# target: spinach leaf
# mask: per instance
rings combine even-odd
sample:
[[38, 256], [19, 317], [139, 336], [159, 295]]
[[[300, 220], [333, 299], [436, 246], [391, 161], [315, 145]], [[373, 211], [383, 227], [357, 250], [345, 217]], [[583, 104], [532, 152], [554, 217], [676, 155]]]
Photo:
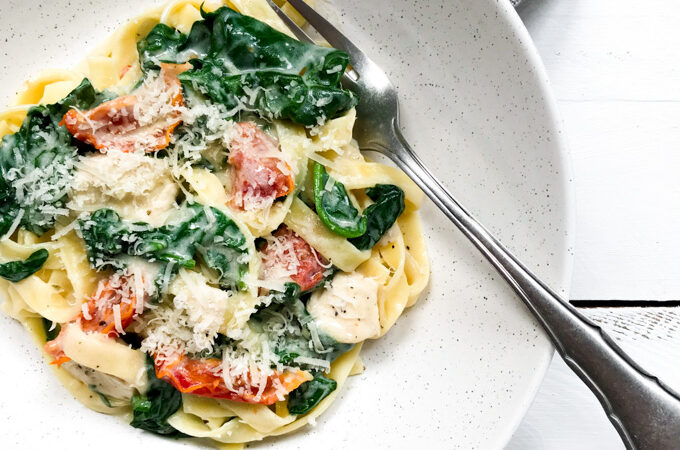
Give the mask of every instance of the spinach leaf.
[[46, 338], [46, 342], [53, 340], [58, 336], [61, 330], [60, 324], [56, 324], [49, 320], [42, 317], [42, 324], [43, 328]]
[[326, 227], [337, 234], [348, 238], [351, 243], [360, 250], [371, 249], [394, 223], [404, 210], [405, 206], [404, 192], [398, 187], [394, 185], [380, 184], [370, 188], [366, 189], [366, 194], [375, 202], [368, 206], [361, 216], [352, 204], [343, 184], [332, 179], [327, 173], [323, 165], [315, 162], [313, 172], [313, 186], [314, 200], [317, 214]]
[[146, 37], [138, 42], [137, 47], [141, 66], [144, 72], [160, 69], [160, 62], [183, 63], [192, 58], [205, 58], [210, 48], [211, 31], [206, 25], [204, 21], [196, 21], [192, 27], [191, 32], [186, 36], [177, 30], [161, 23], [157, 24]]
[[365, 217], [359, 214], [358, 210], [353, 206], [343, 184], [330, 178], [322, 164], [315, 163], [313, 171], [313, 187], [316, 210], [319, 217], [326, 227], [335, 233], [344, 237], [351, 238], [363, 235], [367, 230], [367, 221]]
[[288, 403], [288, 409], [291, 414], [300, 415], [307, 413], [329, 395], [337, 388], [337, 382], [324, 376], [321, 372], [315, 372], [313, 379], [304, 383], [289, 394]]
[[31, 254], [28, 258], [22, 261], [13, 261], [1, 264], [0, 265], [0, 277], [12, 282], [17, 282], [22, 280], [33, 274], [39, 270], [48, 258], [49, 254], [46, 249], [39, 249]]
[[293, 282], [285, 282], [283, 291], [269, 291], [272, 296], [272, 302], [282, 304], [293, 302], [299, 298], [301, 293], [301, 288], [297, 283]]
[[371, 249], [382, 237], [402, 213], [405, 207], [404, 196], [404, 192], [399, 187], [392, 185], [379, 184], [371, 188], [366, 189], [366, 194], [375, 202], [369, 206], [364, 210], [363, 215], [367, 220], [367, 225], [365, 234], [349, 240], [354, 246], [361, 250]]
[[234, 221], [218, 209], [197, 204], [187, 204], [180, 209], [178, 216], [182, 219], [157, 228], [143, 222], [132, 223], [121, 219], [117, 213], [109, 209], [100, 209], [79, 221], [79, 227], [85, 243], [90, 263], [96, 269], [110, 268], [119, 269], [125, 266], [125, 255], [142, 257], [152, 262], [175, 263], [177, 267], [191, 268], [195, 266], [197, 254], [206, 265], [217, 272], [220, 284], [227, 289], [240, 284], [240, 280], [247, 270], [247, 250], [245, 237]]
[[126, 333], [118, 336], [118, 338], [122, 340], [126, 344], [133, 349], [137, 349], [141, 348], [141, 344], [143, 337], [139, 334], [130, 331], [126, 331]]
[[201, 12], [204, 20], [195, 22], [189, 34], [184, 35], [164, 25], [157, 25], [138, 45], [141, 66], [147, 70], [157, 69], [160, 62], [184, 63], [190, 60], [194, 68], [179, 76], [186, 90], [223, 104], [235, 114], [242, 109], [254, 110], [266, 118], [285, 118], [307, 126], [315, 125], [341, 114], [357, 104], [357, 97], [352, 92], [339, 87], [340, 79], [349, 62], [349, 56], [343, 51], [300, 42], [251, 17], [242, 15], [226, 6], [211, 13]]
[[179, 437], [184, 435], [167, 423], [167, 419], [181, 407], [182, 401], [181, 393], [171, 385], [165, 381], [157, 378], [155, 373], [153, 360], [147, 354], [146, 366], [148, 381], [148, 389], [146, 393], [142, 395], [134, 395], [132, 399], [133, 417], [131, 424], [134, 427], [146, 430], [160, 435], [173, 436]]
[[356, 102], [354, 95], [335, 87], [305, 84], [301, 76], [269, 71], [259, 71], [232, 75], [224, 69], [211, 63], [206, 63], [201, 68], [185, 72], [179, 75], [180, 80], [188, 87], [215, 102], [222, 103], [230, 110], [237, 111], [242, 109], [255, 110], [262, 116], [269, 119], [288, 119], [306, 126], [317, 125], [337, 116], [354, 106]]
[[[307, 312], [303, 303], [300, 299], [289, 299], [285, 302], [274, 302], [254, 313], [249, 320], [249, 325], [254, 331], [264, 334], [270, 346], [283, 364], [307, 368], [307, 365], [294, 361], [300, 356], [324, 360], [331, 362], [341, 354], [352, 348], [351, 344], [339, 343], [329, 336], [317, 329], [316, 324], [312, 316]], [[314, 332], [323, 348], [318, 348], [314, 345], [309, 346]]]
[[83, 144], [74, 139], [65, 127], [58, 125], [64, 115], [72, 106], [87, 110], [108, 98], [108, 94], [96, 92], [89, 81], [86, 79], [60, 102], [49, 105], [42, 105], [30, 108], [18, 132], [14, 134], [4, 136], [0, 144], [0, 235], [8, 231], [16, 218], [21, 213], [20, 225], [39, 235], [54, 226], [56, 217], [67, 214], [65, 205], [78, 150]]

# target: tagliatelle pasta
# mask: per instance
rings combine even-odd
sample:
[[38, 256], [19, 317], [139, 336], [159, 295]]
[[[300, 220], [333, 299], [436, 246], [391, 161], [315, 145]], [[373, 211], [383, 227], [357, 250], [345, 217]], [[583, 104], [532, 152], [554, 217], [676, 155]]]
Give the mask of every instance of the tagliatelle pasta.
[[[338, 84], [350, 59], [337, 49], [298, 43], [264, 0], [201, 1], [176, 0], [150, 10], [120, 27], [74, 70], [45, 71], [28, 82], [8, 107], [0, 113], [0, 291], [3, 311], [21, 323], [37, 342], [58, 379], [75, 398], [94, 411], [125, 417], [132, 425], [161, 435], [207, 438], [221, 449], [241, 449], [245, 443], [285, 434], [306, 426], [327, 409], [349, 377], [362, 372], [361, 342], [384, 335], [427, 286], [430, 270], [418, 210], [424, 195], [401, 170], [364, 159], [352, 137], [357, 97]], [[285, 1], [277, 1], [292, 16], [302, 20]]]

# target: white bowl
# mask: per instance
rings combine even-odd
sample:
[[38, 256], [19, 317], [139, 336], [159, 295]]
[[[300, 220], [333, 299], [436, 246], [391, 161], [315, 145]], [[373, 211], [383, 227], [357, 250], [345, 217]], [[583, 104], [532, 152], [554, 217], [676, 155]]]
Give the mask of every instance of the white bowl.
[[[543, 68], [525, 29], [508, 2], [489, 0], [336, 0], [335, 18], [350, 37], [385, 69], [400, 91], [405, 136], [432, 169], [470, 210], [531, 268], [553, 287], [566, 293], [571, 271], [572, 215], [567, 157]], [[422, 211], [432, 259], [432, 283], [422, 301], [404, 315], [387, 337], [366, 346], [363, 355], [367, 368], [361, 376], [351, 378], [339, 399], [313, 427], [292, 436], [266, 441], [254, 448], [426, 448], [502, 448], [527, 410], [553, 354], [551, 346], [524, 306], [480, 255], [430, 203]], [[89, 411], [72, 399], [55, 379], [20, 326], [4, 316], [0, 320], [0, 349], [4, 362], [0, 366], [3, 448], [38, 448], [46, 443], [54, 448], [144, 449], [190, 447], [195, 443], [165, 440], [132, 428], [118, 420]], [[5, 103], [26, 78], [46, 67], [72, 67], [93, 47], [121, 23], [141, 12], [153, 0], [120, 0], [103, 3], [85, 0], [4, 0], [0, 5], [0, 39], [1, 70], [0, 103]]]

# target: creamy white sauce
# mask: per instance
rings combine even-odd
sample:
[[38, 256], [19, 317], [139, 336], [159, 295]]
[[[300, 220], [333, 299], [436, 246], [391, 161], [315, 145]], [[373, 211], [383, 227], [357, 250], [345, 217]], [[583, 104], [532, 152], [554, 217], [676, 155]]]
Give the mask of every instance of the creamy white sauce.
[[113, 406], [120, 406], [129, 404], [131, 398], [135, 392], [135, 388], [123, 380], [88, 367], [83, 366], [72, 361], [63, 364], [62, 368], [68, 372], [75, 378], [81, 381], [90, 387], [94, 387], [98, 392], [106, 396]]
[[366, 277], [358, 273], [340, 273], [334, 277], [329, 287], [314, 293], [307, 304], [307, 309], [314, 318], [319, 329], [340, 343], [357, 343], [367, 339], [378, 337], [380, 332], [379, 314], [377, 300], [378, 283], [374, 279]]

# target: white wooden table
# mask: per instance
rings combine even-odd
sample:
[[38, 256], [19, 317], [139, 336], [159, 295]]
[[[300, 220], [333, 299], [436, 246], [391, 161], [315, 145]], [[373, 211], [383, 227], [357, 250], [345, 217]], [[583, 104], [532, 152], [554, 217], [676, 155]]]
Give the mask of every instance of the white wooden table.
[[[666, 0], [526, 0], [518, 9], [543, 59], [557, 99], [572, 157], [577, 214], [575, 265], [571, 294], [572, 300], [590, 300], [586, 314], [600, 323], [636, 361], [680, 392], [680, 201], [680, 3]], [[511, 450], [622, 449], [623, 445], [592, 394], [557, 356], [530, 410], [508, 446]], [[662, 301], [652, 307], [642, 301]], [[638, 300], [630, 304], [611, 300]]]

